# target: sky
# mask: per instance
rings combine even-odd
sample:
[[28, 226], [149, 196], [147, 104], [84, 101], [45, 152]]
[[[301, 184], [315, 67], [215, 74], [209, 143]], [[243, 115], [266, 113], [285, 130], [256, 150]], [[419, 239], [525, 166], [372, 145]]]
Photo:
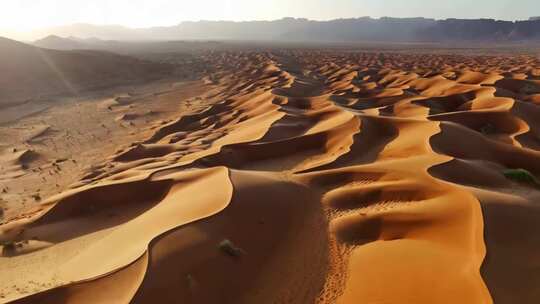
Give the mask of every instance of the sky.
[[231, 20], [235, 21], [254, 20], [271, 20], [286, 17], [300, 17], [319, 20], [367, 16], [415, 17], [420, 16], [440, 19], [449, 17], [464, 18], [491, 18], [507, 20], [527, 19], [532, 16], [540, 15], [540, 0], [263, 0], [95, 0], [0, 0], [0, 31], [22, 32], [42, 28], [75, 23], [116, 24], [131, 27], [169, 26], [185, 21], [212, 20]]

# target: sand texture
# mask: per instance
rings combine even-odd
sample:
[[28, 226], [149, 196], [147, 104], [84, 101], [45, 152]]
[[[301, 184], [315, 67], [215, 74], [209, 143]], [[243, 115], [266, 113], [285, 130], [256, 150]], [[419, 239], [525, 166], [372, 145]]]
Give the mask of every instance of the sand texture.
[[[0, 229], [4, 255], [0, 258], [0, 301], [18, 303], [319, 303], [471, 303], [537, 303], [540, 299], [540, 206], [540, 106], [540, 63], [536, 57], [512, 55], [477, 56], [273, 49], [269, 51], [219, 51], [206, 55], [216, 68], [200, 82], [173, 88], [168, 93], [118, 97], [91, 103], [89, 110], [101, 119], [79, 122], [103, 130], [95, 121], [107, 121], [105, 128], [121, 149], [108, 148], [107, 153], [93, 147], [108, 138], [84, 142], [84, 128], [77, 137], [85, 148], [71, 151], [68, 162], [61, 159], [50, 165], [61, 186], [37, 200], [6, 211]], [[3, 196], [8, 200], [19, 179], [40, 178], [30, 170], [44, 164], [48, 148], [42, 143], [61, 129], [59, 121], [36, 121], [17, 135], [23, 146], [5, 142], [0, 157], [0, 181], [13, 184]], [[88, 149], [101, 157], [82, 157], [76, 163], [99, 161], [83, 174], [73, 168], [68, 178], [57, 170]], [[159, 98], [170, 107], [150, 106]], [[124, 132], [112, 126], [125, 125]]]

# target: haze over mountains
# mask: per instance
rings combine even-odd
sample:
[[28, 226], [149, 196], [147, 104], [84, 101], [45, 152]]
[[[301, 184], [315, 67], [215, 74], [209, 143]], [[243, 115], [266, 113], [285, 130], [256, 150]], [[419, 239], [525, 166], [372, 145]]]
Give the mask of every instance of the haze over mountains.
[[287, 18], [271, 21], [248, 21], [244, 22], [216, 21], [183, 22], [176, 26], [133, 29], [115, 25], [104, 25], [76, 24], [48, 29], [32, 34], [40, 39], [49, 35], [55, 35], [64, 37], [73, 36], [83, 38], [97, 38], [107, 40], [165, 40], [194, 39], [282, 41], [329, 42], [350, 42], [373, 41], [396, 42], [437, 42], [460, 41], [523, 41], [540, 40], [540, 21], [538, 17], [532, 17], [528, 20], [520, 21], [505, 21], [490, 19], [451, 19], [439, 20], [424, 18], [395, 18], [385, 17], [377, 19], [366, 17], [350, 19], [339, 19], [327, 21], [317, 21], [300, 18]]

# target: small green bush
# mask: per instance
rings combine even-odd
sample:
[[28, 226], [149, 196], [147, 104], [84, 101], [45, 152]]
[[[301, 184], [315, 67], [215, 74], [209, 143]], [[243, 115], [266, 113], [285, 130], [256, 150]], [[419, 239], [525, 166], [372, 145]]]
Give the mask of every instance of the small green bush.
[[232, 257], [236, 258], [241, 256], [245, 254], [245, 252], [240, 248], [234, 245], [230, 240], [226, 239], [219, 243], [218, 248], [224, 253]]
[[527, 183], [531, 184], [540, 185], [538, 181], [534, 175], [528, 171], [520, 168], [521, 169], [508, 169], [503, 171], [504, 176], [508, 179], [518, 182], [523, 183]]

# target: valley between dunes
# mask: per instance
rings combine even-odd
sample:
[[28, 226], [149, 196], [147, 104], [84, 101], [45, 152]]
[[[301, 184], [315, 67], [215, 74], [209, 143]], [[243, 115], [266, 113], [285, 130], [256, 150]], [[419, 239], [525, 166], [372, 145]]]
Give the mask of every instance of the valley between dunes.
[[[14, 303], [472, 303], [537, 303], [540, 298], [540, 192], [537, 180], [517, 181], [504, 175], [509, 170], [524, 169], [537, 177], [540, 173], [540, 64], [538, 58], [518, 55], [470, 56], [436, 54], [404, 54], [275, 49], [270, 51], [225, 51], [209, 54], [217, 72], [205, 77], [205, 91], [197, 100], [207, 107], [194, 113], [176, 113], [176, 118], [158, 125], [144, 138], [109, 156], [71, 187], [5, 219], [0, 226], [0, 236], [5, 245], [0, 262], [0, 301]], [[16, 166], [22, 155], [2, 156]]]

